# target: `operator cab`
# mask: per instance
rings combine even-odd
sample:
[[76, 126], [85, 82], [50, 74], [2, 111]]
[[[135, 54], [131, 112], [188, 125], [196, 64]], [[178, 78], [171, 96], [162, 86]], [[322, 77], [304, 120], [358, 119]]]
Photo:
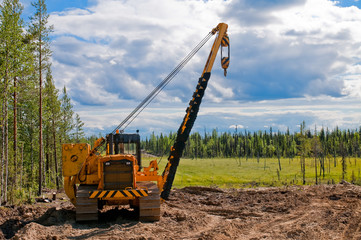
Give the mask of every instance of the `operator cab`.
[[134, 156], [137, 160], [140, 167], [141, 165], [141, 157], [140, 140], [140, 136], [138, 133], [134, 134], [129, 134], [119, 133], [118, 130], [115, 134], [109, 133], [106, 138], [107, 142], [107, 155], [111, 155], [120, 154], [126, 155], [130, 154]]

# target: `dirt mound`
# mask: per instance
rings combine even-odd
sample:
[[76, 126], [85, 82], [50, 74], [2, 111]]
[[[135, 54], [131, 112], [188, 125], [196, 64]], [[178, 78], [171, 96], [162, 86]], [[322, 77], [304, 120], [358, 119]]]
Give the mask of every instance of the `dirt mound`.
[[140, 222], [136, 220], [136, 214], [130, 209], [125, 208], [109, 207], [101, 211], [99, 224], [95, 222], [80, 224], [75, 222], [75, 209], [67, 202], [57, 202], [10, 208], [0, 208], [0, 239], [131, 239], [135, 240], [152, 239], [293, 239], [361, 239], [360, 209], [361, 199], [361, 187], [346, 184], [342, 185], [298, 186], [279, 188], [233, 189], [225, 189], [198, 187], [190, 187], [172, 190], [170, 199], [162, 205], [162, 216], [159, 222], [152, 223]]

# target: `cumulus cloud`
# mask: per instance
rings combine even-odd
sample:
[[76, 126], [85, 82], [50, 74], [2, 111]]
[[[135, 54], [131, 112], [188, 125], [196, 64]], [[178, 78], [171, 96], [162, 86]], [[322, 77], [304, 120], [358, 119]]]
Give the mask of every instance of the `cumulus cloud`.
[[344, 76], [347, 72], [347, 68], [356, 62], [360, 52], [358, 36], [361, 32], [354, 21], [361, 22], [360, 16], [361, 10], [357, 8], [343, 8], [336, 6], [334, 2], [328, 1], [291, 1], [284, 5], [282, 1], [270, 2], [271, 7], [256, 4], [248, 6], [246, 1], [232, 1], [234, 6], [243, 6], [242, 11], [256, 9], [260, 11], [266, 11], [278, 21], [268, 20], [257, 26], [247, 23], [247, 15], [236, 14], [232, 15], [232, 21], [239, 24], [236, 34], [230, 35], [239, 40], [232, 41], [232, 60], [237, 59], [231, 63], [237, 79], [232, 78], [234, 86], [238, 83], [241, 87], [237, 89], [242, 97], [246, 94], [248, 99], [272, 99], [294, 97], [301, 97], [307, 95], [328, 95], [338, 97], [344, 95], [345, 81]]
[[[73, 9], [60, 13], [54, 13], [50, 18], [56, 29], [55, 36], [66, 36], [70, 39], [66, 44], [62, 38], [54, 43], [54, 59], [61, 63], [78, 67], [80, 71], [86, 68], [86, 74], [104, 87], [105, 91], [112, 93], [119, 92], [118, 98], [126, 98], [144, 97], [147, 89], [157, 84], [177, 63], [196, 43], [193, 39], [201, 39], [201, 30], [207, 31], [206, 27], [214, 26], [217, 22], [205, 21], [205, 11], [220, 19], [231, 21], [230, 30], [232, 53], [229, 82], [211, 82], [219, 96], [211, 96], [216, 103], [231, 95], [238, 100], [272, 99], [324, 94], [334, 96], [342, 96], [345, 81], [337, 76], [345, 73], [347, 66], [352, 64], [354, 55], [350, 52], [350, 46], [358, 41], [354, 38], [360, 33], [357, 27], [349, 25], [348, 21], [360, 20], [358, 10], [337, 7], [334, 2], [309, 0], [279, 1], [257, 1], [235, 0], [225, 2], [222, 6], [219, 1], [207, 2], [164, 1], [160, 8], [154, 1], [143, 1], [139, 3], [116, 1], [100, 1], [88, 9]], [[187, 70], [191, 72], [200, 71], [207, 55], [203, 49], [203, 59], [198, 56]], [[191, 84], [174, 84], [182, 96], [191, 89]], [[252, 10], [260, 14], [250, 17], [242, 12], [252, 13]], [[190, 74], [184, 73], [181, 78], [190, 78]], [[221, 93], [231, 87], [233, 92]], [[260, 16], [273, 16], [270, 19]], [[215, 70], [215, 76], [221, 74]], [[254, 26], [255, 22], [263, 24]]]
[[288, 9], [292, 7], [305, 4], [306, 0], [282, 0], [272, 1], [262, 0], [258, 1], [248, 0], [235, 0], [230, 2], [228, 8], [224, 11], [223, 16], [229, 18], [234, 21], [246, 26], [262, 26], [277, 22], [280, 22], [281, 19], [277, 18], [273, 13], [284, 9]]
[[[145, 0], [134, 1], [98, 0], [91, 5], [83, 8], [72, 8], [52, 13], [48, 21], [56, 27], [53, 37], [53, 72], [56, 84], [60, 88], [65, 84], [77, 106], [99, 106], [106, 110], [127, 112], [129, 108], [142, 100], [219, 21], [229, 23], [229, 32], [231, 45], [231, 60], [227, 78], [225, 79], [217, 57], [205, 98], [198, 121], [203, 123], [216, 119], [230, 126], [240, 124], [244, 126], [273, 126], [278, 120], [280, 129], [288, 125], [282, 118], [291, 114], [298, 122], [289, 119], [291, 125], [295, 125], [304, 120], [313, 122], [322, 118], [310, 107], [319, 103], [320, 99], [360, 99], [361, 53], [361, 31], [359, 27], [361, 20], [361, 10], [356, 7], [341, 7], [335, 1], [325, 0], [297, 0], [257, 1], [247, 0], [207, 1]], [[154, 109], [173, 106], [183, 113], [183, 106], [187, 104], [201, 73], [212, 43], [208, 43], [164, 90], [150, 107]], [[270, 112], [273, 104], [265, 104], [271, 101], [276, 104], [279, 98], [288, 103], [286, 99], [311, 99], [311, 105], [294, 109]], [[165, 122], [177, 124], [175, 119], [168, 122], [170, 114], [163, 112], [148, 118], [150, 113], [146, 111], [142, 115], [149, 122], [166, 126]], [[251, 112], [235, 111], [246, 102], [257, 103]], [[233, 104], [232, 113], [221, 115], [225, 104]], [[82, 109], [82, 114], [91, 127], [100, 125], [91, 123], [91, 116], [87, 117], [86, 110]], [[207, 104], [219, 104], [214, 114]], [[347, 121], [337, 120], [337, 122], [347, 125]], [[155, 120], [157, 116], [162, 116], [161, 120]], [[264, 104], [260, 111], [255, 110]]]
[[[54, 72], [58, 80], [58, 86], [66, 84], [73, 96], [85, 95], [85, 89], [81, 89], [78, 82], [69, 80], [70, 77], [63, 76], [65, 69], [74, 69], [70, 75], [74, 79], [82, 81], [84, 86], [90, 78], [95, 88], [91, 90], [99, 93], [76, 99], [81, 104], [93, 104], [95, 95], [101, 97], [98, 102], [105, 104], [104, 98], [110, 98], [114, 101], [121, 99], [135, 99], [140, 100], [146, 96], [198, 42], [202, 36], [207, 34], [218, 22], [209, 19], [206, 15], [216, 11], [218, 3], [166, 1], [148, 1], [134, 2], [112, 1], [97, 1], [97, 3], [87, 9], [70, 9], [66, 11], [53, 13], [50, 18], [50, 22], [55, 26], [55, 40], [53, 44]], [[181, 81], [165, 89], [165, 93], [161, 94], [158, 100], [169, 101], [185, 100], [184, 93], [190, 91], [191, 86]], [[199, 63], [200, 59], [195, 58], [191, 65], [187, 67], [188, 73], [181, 73], [180, 79], [191, 79], [196, 82], [203, 68]], [[179, 91], [177, 95], [172, 94], [173, 88]], [[197, 67], [199, 75], [192, 74]], [[205, 64], [206, 54], [202, 60]], [[201, 9], [208, 10], [207, 12], [201, 11]], [[105, 97], [106, 92], [110, 95]]]

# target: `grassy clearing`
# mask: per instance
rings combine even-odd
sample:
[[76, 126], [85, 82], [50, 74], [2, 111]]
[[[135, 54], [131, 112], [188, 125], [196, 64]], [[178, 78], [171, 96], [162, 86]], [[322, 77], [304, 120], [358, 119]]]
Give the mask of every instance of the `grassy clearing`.
[[[302, 185], [302, 176], [300, 162], [300, 157], [290, 159], [281, 158], [281, 170], [279, 170], [279, 166], [277, 158], [250, 158], [246, 159], [224, 158], [200, 159], [181, 159], [177, 172], [173, 186], [178, 188], [188, 186], [217, 186], [223, 188], [231, 188], [263, 186]], [[341, 158], [333, 159], [325, 159], [325, 176], [320, 175], [320, 164], [317, 165], [318, 173], [319, 183], [339, 183], [342, 179], [342, 171]], [[346, 181], [357, 183], [361, 183], [360, 168], [361, 170], [361, 158], [347, 158], [347, 168], [345, 178]], [[315, 168], [314, 159], [308, 158], [306, 161], [306, 184], [315, 184]], [[161, 174], [168, 159], [163, 158], [160, 163], [160, 174]], [[151, 159], [145, 158], [142, 165], [146, 167]]]

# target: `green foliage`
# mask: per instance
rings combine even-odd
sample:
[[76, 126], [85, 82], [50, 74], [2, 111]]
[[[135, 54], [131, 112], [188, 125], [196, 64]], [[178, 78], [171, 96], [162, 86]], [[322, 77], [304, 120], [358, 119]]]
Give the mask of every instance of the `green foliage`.
[[38, 61], [36, 66], [41, 72], [47, 68], [50, 63], [49, 59], [51, 55], [50, 44], [50, 40], [49, 36], [53, 31], [53, 26], [48, 26], [48, 19], [49, 15], [47, 12], [47, 8], [45, 0], [36, 0], [32, 4], [36, 11], [34, 15], [30, 19], [30, 23], [28, 32], [31, 40], [34, 45], [34, 53], [37, 57]]
[[[292, 134], [288, 131], [284, 133], [279, 132], [275, 133], [265, 131], [251, 132], [246, 131], [230, 133], [230, 132], [219, 133], [217, 130], [213, 130], [211, 134], [207, 133], [201, 134], [196, 132], [190, 135], [183, 153], [183, 157], [188, 158], [234, 158], [238, 157], [251, 158], [270, 158], [274, 157], [293, 158], [298, 155], [302, 159], [314, 156], [316, 152], [318, 157], [325, 158], [330, 155], [334, 157], [343, 155], [350, 156], [361, 157], [360, 144], [361, 146], [360, 135], [361, 131], [356, 129], [354, 130], [340, 130], [337, 126], [333, 131], [322, 129], [314, 134], [306, 128], [304, 121], [300, 128], [300, 132], [296, 132]], [[169, 135], [161, 134], [157, 136], [153, 133], [142, 142], [142, 148], [151, 154], [159, 156], [168, 155], [175, 138], [175, 133], [170, 133]]]
[[[206, 133], [202, 136], [198, 133], [191, 134], [188, 141], [176, 175], [174, 186], [179, 187], [194, 185], [228, 187], [261, 186], [275, 186], [295, 184], [306, 184], [337, 183], [343, 179], [357, 184], [361, 183], [360, 140], [361, 128], [353, 130], [340, 130], [337, 126], [332, 132], [328, 129], [322, 129], [318, 133], [315, 128], [313, 135], [303, 121], [300, 125], [300, 131], [291, 134], [288, 129], [285, 133], [268, 131], [223, 133], [213, 130], [211, 134]], [[176, 135], [171, 133], [167, 136], [161, 135], [157, 137], [153, 134], [142, 143], [142, 147], [148, 152], [161, 156], [169, 154], [169, 147]], [[162, 161], [160, 168], [161, 170], [166, 161]]]
[[[83, 124], [77, 115], [75, 119], [76, 125], [74, 125], [74, 115], [70, 98], [64, 85], [63, 94], [59, 94], [59, 90], [55, 87], [52, 75], [50, 58], [51, 54], [49, 36], [54, 28], [47, 24], [48, 17], [45, 0], [39, 0], [33, 3], [35, 13], [28, 26], [25, 26], [21, 16], [22, 6], [18, 0], [5, 0], [0, 3], [0, 108], [0, 205], [4, 202], [12, 204], [33, 199], [39, 185], [50, 188], [61, 186], [61, 143], [72, 141], [78, 141], [83, 135]], [[40, 148], [40, 121], [41, 123], [43, 142]], [[44, 155], [44, 161], [40, 160], [41, 151]], [[41, 79], [44, 74], [45, 78], [44, 84]], [[42, 101], [39, 101], [41, 91]], [[38, 177], [41, 168], [41, 178]]]
[[65, 85], [62, 92], [61, 105], [61, 114], [62, 120], [59, 129], [60, 127], [61, 141], [63, 143], [69, 142], [72, 130], [73, 130], [74, 126], [73, 114], [74, 114], [72, 107], [71, 100], [67, 93], [66, 89]]
[[81, 120], [79, 115], [76, 113], [75, 117], [75, 121], [73, 137], [76, 143], [83, 142], [84, 142], [85, 133], [84, 132], [83, 128], [84, 124]]

